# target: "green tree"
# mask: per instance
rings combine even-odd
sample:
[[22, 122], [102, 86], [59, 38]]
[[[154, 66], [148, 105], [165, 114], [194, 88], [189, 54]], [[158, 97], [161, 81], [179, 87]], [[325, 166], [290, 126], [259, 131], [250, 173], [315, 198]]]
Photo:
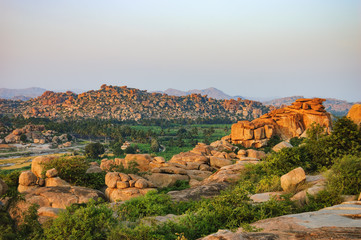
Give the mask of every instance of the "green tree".
[[150, 147], [153, 152], [159, 152], [160, 146], [160, 145], [157, 139], [156, 138], [152, 138], [151, 142], [151, 146]]
[[23, 133], [20, 137], [20, 141], [22, 142], [26, 142], [27, 140], [27, 136], [24, 134]]
[[100, 143], [91, 143], [87, 145], [86, 144], [85, 151], [85, 155], [87, 158], [98, 159], [99, 157], [99, 155], [103, 154], [105, 151], [104, 146]]

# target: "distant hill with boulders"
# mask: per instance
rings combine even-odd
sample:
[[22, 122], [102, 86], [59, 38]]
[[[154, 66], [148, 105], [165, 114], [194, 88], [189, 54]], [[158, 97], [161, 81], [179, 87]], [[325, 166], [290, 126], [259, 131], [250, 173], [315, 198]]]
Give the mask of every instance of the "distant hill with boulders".
[[185, 96], [172, 96], [160, 93], [150, 93], [145, 90], [141, 90], [124, 86], [110, 86], [103, 84], [99, 90], [92, 90], [78, 94], [70, 91], [64, 92], [59, 92], [47, 91], [37, 98], [33, 98], [27, 101], [0, 99], [0, 114], [12, 114], [21, 115], [25, 117], [37, 117], [55, 119], [79, 119], [90, 118], [107, 119], [130, 120], [151, 119], [196, 119], [200, 118], [213, 119], [228, 119], [232, 121], [236, 121], [242, 119], [254, 119], [268, 112], [271, 108], [264, 106], [261, 102], [240, 99], [220, 100], [197, 94], [193, 94]]

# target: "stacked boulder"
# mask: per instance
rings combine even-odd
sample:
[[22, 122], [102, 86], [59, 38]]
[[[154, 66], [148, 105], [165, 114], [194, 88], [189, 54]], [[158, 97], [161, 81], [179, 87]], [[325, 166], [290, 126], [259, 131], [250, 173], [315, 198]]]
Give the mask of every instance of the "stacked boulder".
[[240, 121], [232, 126], [230, 138], [232, 143], [237, 144], [241, 144], [247, 148], [252, 147], [259, 148], [266, 145], [269, 139], [274, 136], [278, 136], [284, 139], [301, 136], [310, 127], [312, 123], [317, 123], [326, 129], [327, 133], [331, 131], [332, 123], [330, 114], [324, 110], [324, 106], [322, 104], [326, 99], [315, 98], [313, 99], [298, 99], [290, 106], [274, 110], [252, 121]]
[[55, 159], [54, 157], [39, 156], [32, 160], [31, 170], [22, 172], [19, 178], [19, 182], [18, 191], [24, 195], [24, 201], [19, 201], [11, 208], [9, 212], [12, 217], [18, 221], [21, 221], [23, 212], [27, 210], [32, 204], [37, 204], [41, 207], [37, 210], [40, 217], [40, 222], [43, 222], [50, 217], [56, 217], [59, 212], [74, 203], [85, 203], [92, 199], [96, 200], [99, 198], [105, 199], [104, 194], [100, 191], [83, 187], [72, 186], [58, 176], [58, 171], [54, 168], [47, 171], [43, 175], [44, 169], [44, 163], [48, 163]]
[[127, 174], [116, 172], [108, 172], [105, 177], [105, 182], [108, 187], [105, 192], [107, 198], [112, 202], [121, 201], [125, 201], [135, 197], [144, 195], [148, 192], [155, 189], [153, 183], [139, 176], [132, 174]]

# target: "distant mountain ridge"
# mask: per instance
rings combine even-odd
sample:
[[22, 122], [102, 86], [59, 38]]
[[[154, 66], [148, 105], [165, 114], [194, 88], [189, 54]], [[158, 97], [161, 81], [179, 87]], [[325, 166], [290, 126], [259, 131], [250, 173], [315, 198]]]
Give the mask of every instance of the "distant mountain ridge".
[[[344, 100], [341, 100], [333, 98], [324, 98], [327, 100], [322, 104], [325, 106], [325, 110], [336, 116], [342, 116], [347, 115], [348, 112], [354, 103], [348, 102]], [[289, 105], [296, 100], [301, 98], [305, 98], [302, 96], [292, 96], [290, 97], [280, 98], [262, 102], [263, 104], [267, 105], [271, 105], [278, 108]]]
[[193, 94], [196, 94], [207, 95], [207, 97], [217, 99], [219, 100], [224, 99], [228, 100], [231, 99], [235, 99], [235, 100], [239, 98], [244, 99], [243, 97], [239, 96], [231, 96], [216, 88], [212, 87], [204, 89], [196, 89], [185, 91], [170, 88], [164, 91], [157, 91], [155, 92], [163, 93], [173, 96], [185, 96]]
[[37, 97], [43, 94], [43, 93], [48, 90], [42, 88], [36, 87], [29, 87], [31, 88], [16, 89], [0, 88], [0, 98], [7, 99], [11, 99], [18, 100], [16, 99], [23, 100], [28, 100], [31, 98]]

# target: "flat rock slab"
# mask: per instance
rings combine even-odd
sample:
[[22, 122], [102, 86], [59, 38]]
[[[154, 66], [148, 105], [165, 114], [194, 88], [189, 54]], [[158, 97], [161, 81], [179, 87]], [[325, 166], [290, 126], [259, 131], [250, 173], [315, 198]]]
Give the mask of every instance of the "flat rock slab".
[[166, 194], [170, 195], [173, 201], [184, 201], [195, 200], [199, 200], [203, 198], [210, 198], [220, 194], [221, 191], [226, 189], [229, 185], [230, 184], [224, 183], [215, 183], [211, 184], [203, 185], [191, 188], [178, 191], [171, 191]]

